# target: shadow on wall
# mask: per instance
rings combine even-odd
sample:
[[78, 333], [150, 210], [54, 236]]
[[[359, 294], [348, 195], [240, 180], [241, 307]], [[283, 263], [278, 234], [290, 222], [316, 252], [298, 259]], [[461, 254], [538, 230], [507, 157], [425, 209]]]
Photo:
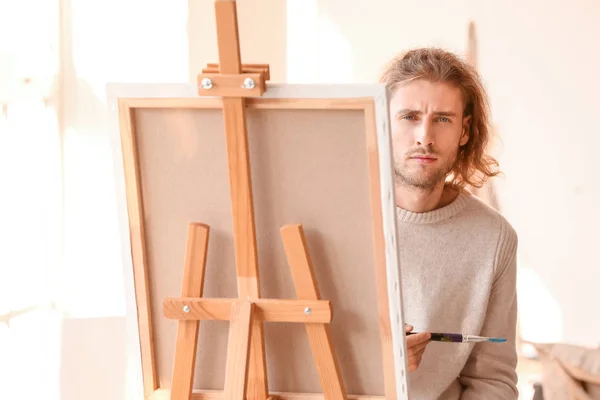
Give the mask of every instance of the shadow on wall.
[[62, 324], [61, 347], [61, 378], [60, 382], [61, 390], [61, 400], [92, 400], [123, 399], [127, 398], [126, 365], [127, 352], [126, 343], [126, 317], [115, 317], [113, 318], [79, 319], [65, 319]]

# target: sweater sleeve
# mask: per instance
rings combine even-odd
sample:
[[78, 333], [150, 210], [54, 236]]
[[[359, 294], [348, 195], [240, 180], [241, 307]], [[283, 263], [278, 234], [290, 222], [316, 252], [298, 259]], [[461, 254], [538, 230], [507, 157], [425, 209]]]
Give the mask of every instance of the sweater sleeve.
[[482, 399], [497, 400], [509, 400], [518, 398], [516, 366], [517, 362], [516, 339], [517, 309], [516, 280], [516, 257], [518, 240], [516, 233], [506, 220], [501, 217], [501, 227], [495, 267], [495, 278], [492, 286], [486, 315], [480, 336], [503, 337], [507, 339], [505, 343], [482, 343], [474, 344], [473, 350], [460, 375], [460, 380], [464, 390], [460, 400]]

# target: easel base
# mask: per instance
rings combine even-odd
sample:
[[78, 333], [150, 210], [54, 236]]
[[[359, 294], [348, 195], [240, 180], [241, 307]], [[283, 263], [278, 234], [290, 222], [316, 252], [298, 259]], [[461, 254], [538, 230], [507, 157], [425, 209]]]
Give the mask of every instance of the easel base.
[[[322, 400], [325, 398], [323, 393], [301, 393], [279, 392], [272, 392], [267, 400], [269, 399], [274, 400]], [[191, 400], [224, 400], [224, 392], [219, 390], [206, 390], [198, 391], [194, 390], [192, 395]], [[151, 396], [146, 399], [148, 400], [170, 400], [170, 390], [166, 389], [157, 389]], [[349, 395], [346, 397], [350, 400], [385, 400], [384, 396], [351, 395]]]

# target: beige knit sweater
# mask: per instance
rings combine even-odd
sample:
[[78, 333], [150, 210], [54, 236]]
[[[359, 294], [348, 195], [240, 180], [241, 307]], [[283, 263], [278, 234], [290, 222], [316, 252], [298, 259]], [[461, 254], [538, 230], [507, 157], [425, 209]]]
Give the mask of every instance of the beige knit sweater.
[[406, 323], [413, 325], [416, 331], [463, 333], [508, 338], [506, 343], [484, 343], [470, 344], [430, 342], [418, 370], [409, 374], [410, 398], [415, 400], [456, 399], [510, 400], [518, 398], [516, 368], [517, 359], [515, 343], [517, 310], [516, 289], [516, 261], [517, 235], [508, 222], [497, 212], [469, 193], [463, 191], [451, 204], [431, 212], [415, 213], [397, 208], [403, 290], [403, 304]]

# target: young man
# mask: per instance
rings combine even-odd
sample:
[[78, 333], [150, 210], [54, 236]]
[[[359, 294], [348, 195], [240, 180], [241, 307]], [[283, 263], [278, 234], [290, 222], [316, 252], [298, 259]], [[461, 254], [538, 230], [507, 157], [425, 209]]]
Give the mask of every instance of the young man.
[[[407, 336], [407, 354], [409, 366], [409, 387], [412, 399], [510, 400], [518, 398], [516, 369], [517, 357], [515, 344], [517, 311], [516, 288], [516, 261], [517, 235], [511, 226], [500, 214], [467, 191], [466, 187], [481, 187], [486, 179], [498, 174], [496, 161], [485, 152], [490, 134], [486, 93], [475, 70], [452, 53], [438, 49], [424, 48], [411, 51], [392, 60], [384, 71], [381, 81], [391, 86], [390, 112], [395, 169], [397, 208], [403, 288], [403, 302], [408, 331], [413, 330], [421, 333]], [[428, 340], [430, 332], [450, 332], [507, 338], [506, 343], [480, 343], [474, 344], [433, 342]]]

